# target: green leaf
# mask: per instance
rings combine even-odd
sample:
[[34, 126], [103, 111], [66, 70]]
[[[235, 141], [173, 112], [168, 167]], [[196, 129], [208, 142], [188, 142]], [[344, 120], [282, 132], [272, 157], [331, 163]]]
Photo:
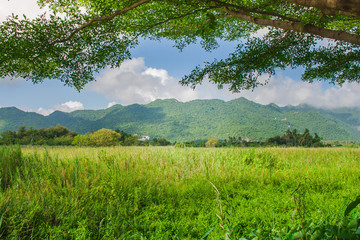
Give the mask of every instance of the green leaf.
[[360, 196], [358, 196], [355, 200], [348, 205], [344, 213], [344, 216], [348, 216], [351, 211], [358, 205], [360, 204]]
[[201, 238], [202, 239], [206, 239], [209, 234], [215, 229], [213, 228], [212, 228], [204, 234]]

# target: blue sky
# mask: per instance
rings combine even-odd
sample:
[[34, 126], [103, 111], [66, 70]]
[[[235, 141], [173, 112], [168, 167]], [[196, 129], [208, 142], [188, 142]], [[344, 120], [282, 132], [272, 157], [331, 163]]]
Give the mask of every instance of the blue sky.
[[[119, 69], [106, 69], [97, 76], [97, 81], [89, 84], [79, 93], [75, 89], [65, 86], [59, 81], [53, 80], [34, 85], [30, 82], [20, 79], [10, 80], [6, 78], [0, 80], [0, 107], [14, 106], [27, 111], [34, 111], [46, 115], [55, 110], [68, 111], [83, 109], [102, 109], [117, 103], [125, 105], [136, 103], [145, 104], [159, 98], [175, 98], [181, 101], [188, 101], [196, 99], [211, 99], [216, 98], [226, 100], [237, 98], [242, 96], [259, 103], [264, 104], [274, 103], [281, 106], [288, 105], [309, 104], [314, 106], [331, 108], [338, 107], [360, 107], [360, 84], [345, 84], [342, 88], [319, 82], [309, 84], [300, 81], [300, 70], [290, 70], [278, 72], [269, 84], [263, 87], [259, 87], [253, 91], [244, 91], [240, 93], [234, 94], [225, 89], [218, 91], [217, 87], [206, 82], [194, 90], [181, 86], [178, 82], [184, 75], [189, 73], [195, 66], [214, 59], [226, 57], [234, 49], [235, 43], [222, 43], [220, 48], [210, 53], [205, 52], [199, 45], [190, 45], [181, 52], [172, 46], [172, 42], [156, 42], [143, 40], [137, 48], [133, 49], [132, 53], [133, 59], [125, 62]], [[31, 17], [39, 13], [36, 9], [36, 0], [11, 0], [2, 2], [0, 6], [0, 21], [4, 20], [11, 13], [25, 13]]]

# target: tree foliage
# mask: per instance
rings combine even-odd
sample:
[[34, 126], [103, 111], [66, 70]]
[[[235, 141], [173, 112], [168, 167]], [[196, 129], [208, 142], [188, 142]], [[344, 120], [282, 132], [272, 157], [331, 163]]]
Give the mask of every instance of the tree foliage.
[[20, 126], [18, 131], [5, 130], [0, 135], [0, 144], [10, 145], [14, 144], [29, 145], [71, 145], [73, 139], [77, 134], [76, 132], [68, 130], [67, 128], [58, 124], [56, 127], [36, 129], [32, 127], [26, 130], [26, 126]]
[[206, 147], [215, 147], [219, 145], [220, 144], [218, 140], [219, 139], [214, 138], [210, 138], [205, 144]]
[[119, 141], [121, 137], [121, 135], [113, 130], [103, 128], [91, 134], [89, 139], [90, 145], [95, 146], [116, 146]]
[[68, 130], [67, 128], [59, 124], [55, 127], [37, 129], [32, 127], [28, 129], [23, 125], [19, 127], [17, 131], [6, 130], [0, 133], [0, 145], [12, 145], [16, 144], [25, 145], [46, 145], [50, 146], [71, 145], [80, 147], [89, 146], [99, 147], [102, 146], [115, 146], [119, 145], [126, 146], [167, 146], [172, 144], [164, 138], [154, 138], [150, 140], [140, 141], [138, 135], [134, 134], [130, 134], [118, 129], [112, 130], [103, 128], [97, 131], [80, 135], [73, 131]]
[[149, 144], [152, 146], [167, 146], [171, 145], [171, 142], [170, 142], [164, 138], [154, 138], [150, 140]]
[[292, 130], [293, 131], [287, 130], [286, 133], [282, 136], [277, 136], [267, 139], [265, 142], [266, 145], [274, 145], [278, 146], [282, 145], [291, 146], [315, 147], [320, 147], [324, 145], [321, 142], [322, 138], [317, 135], [319, 134], [315, 133], [313, 137], [308, 130], [309, 129], [305, 129], [303, 133], [299, 134], [296, 129]]
[[[233, 91], [253, 88], [262, 83], [258, 80], [261, 75], [269, 76], [274, 75], [276, 70], [299, 67], [304, 69], [303, 80], [311, 82], [315, 80], [328, 80], [335, 84], [342, 84], [347, 81], [352, 82], [359, 82], [360, 74], [360, 0], [307, 1], [301, 0], [258, 0], [254, 1], [224, 0], [131, 0], [123, 1], [101, 0], [39, 0], [39, 5], [50, 7], [51, 13], [32, 20], [13, 15], [0, 25], [0, 77], [23, 77], [37, 83], [47, 79], [60, 79], [66, 85], [72, 86], [79, 90], [87, 83], [94, 80], [94, 73], [108, 67], [118, 67], [122, 62], [130, 57], [129, 49], [136, 46], [139, 37], [157, 40], [162, 39], [173, 40], [179, 49], [199, 40], [204, 49], [210, 51], [218, 46], [218, 40], [239, 42], [236, 50], [225, 59], [215, 60], [202, 67], [198, 66], [187, 76], [180, 83], [194, 87], [203, 81], [204, 77], [208, 76], [210, 81], [222, 87], [225, 83]], [[263, 37], [258, 35], [261, 28], [265, 33]]]

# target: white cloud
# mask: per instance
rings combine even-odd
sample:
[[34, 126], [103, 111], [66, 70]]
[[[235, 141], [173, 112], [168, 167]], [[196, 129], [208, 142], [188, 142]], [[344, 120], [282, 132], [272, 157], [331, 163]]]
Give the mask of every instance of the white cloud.
[[107, 108], [109, 108], [119, 103], [112, 101], [114, 102], [109, 102], [107, 106]]
[[158, 69], [146, 67], [143, 58], [136, 58], [124, 62], [119, 69], [108, 69], [102, 72], [95, 82], [88, 85], [86, 89], [99, 93], [112, 100], [118, 100], [123, 104], [141, 103], [140, 104], [148, 103], [157, 99], [175, 98], [181, 101], [189, 101], [197, 98], [197, 92], [189, 88], [179, 85], [179, 80], [169, 75], [167, 71], [163, 69]]
[[[180, 85], [179, 80], [169, 75], [166, 70], [146, 67], [143, 58], [136, 58], [136, 59], [125, 61], [119, 69], [107, 69], [98, 77], [96, 82], [89, 85], [87, 89], [91, 91], [97, 92], [112, 100], [117, 100], [126, 105], [136, 103], [144, 104], [159, 99], [174, 98], [180, 101], [188, 101], [196, 99], [222, 99], [226, 101], [240, 97], [244, 97], [252, 101], [262, 104], [267, 104], [274, 103], [280, 106], [291, 105], [308, 104], [315, 107], [331, 108], [344, 107], [360, 107], [360, 85], [355, 83], [346, 83], [341, 87], [333, 86], [323, 82], [319, 82], [309, 83], [295, 80], [280, 74], [272, 78], [267, 85], [258, 87], [253, 90], [245, 90], [240, 93], [232, 93], [224, 85], [224, 89], [218, 89], [216, 85], [212, 84], [205, 80], [202, 84], [197, 86], [195, 90]], [[111, 106], [116, 102], [111, 102], [107, 107]]]
[[62, 104], [53, 106], [53, 107], [49, 109], [45, 109], [41, 107], [36, 110], [31, 109], [26, 107], [21, 107], [20, 109], [27, 112], [35, 112], [45, 116], [49, 115], [55, 111], [68, 112], [66, 113], [78, 110], [84, 110], [84, 106], [81, 102], [75, 101], [69, 101]]
[[[47, 116], [54, 112], [54, 109], [45, 109], [41, 107], [39, 108], [35, 111], [27, 109], [29, 110], [26, 110], [26, 111], [31, 112], [35, 112], [45, 116]], [[23, 110], [25, 111], [25, 109], [21, 109]]]
[[64, 112], [70, 112], [78, 110], [84, 110], [84, 106], [81, 102], [75, 101], [69, 101], [62, 104], [54, 106], [54, 110], [56, 110]]
[[253, 92], [249, 91], [245, 91], [238, 95], [261, 104], [265, 104], [274, 103], [280, 106], [306, 104], [320, 108], [356, 107], [360, 107], [360, 85], [356, 83], [346, 83], [341, 87], [337, 86], [333, 86], [323, 82], [317, 82], [309, 83], [300, 81], [296, 81], [288, 77], [280, 75], [271, 79], [268, 85], [258, 87]]

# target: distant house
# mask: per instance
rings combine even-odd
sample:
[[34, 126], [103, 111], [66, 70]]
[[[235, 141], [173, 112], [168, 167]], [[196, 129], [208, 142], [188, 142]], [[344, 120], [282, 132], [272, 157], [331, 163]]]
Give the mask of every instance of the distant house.
[[144, 141], [148, 140], [149, 142], [150, 138], [149, 136], [141, 136], [139, 139], [139, 141]]

